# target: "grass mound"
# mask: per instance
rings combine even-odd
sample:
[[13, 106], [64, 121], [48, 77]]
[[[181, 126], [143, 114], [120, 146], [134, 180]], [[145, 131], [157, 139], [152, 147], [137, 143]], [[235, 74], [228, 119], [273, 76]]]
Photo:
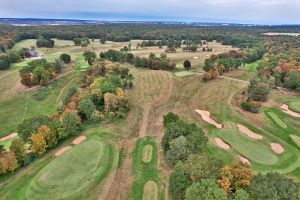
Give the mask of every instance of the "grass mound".
[[28, 186], [25, 195], [27, 199], [77, 199], [82, 198], [93, 193], [93, 189], [96, 184], [101, 182], [108, 174], [112, 168], [116, 155], [116, 151], [113, 146], [102, 141], [97, 137], [93, 137], [79, 145], [77, 145], [71, 150], [56, 158], [40, 171], [36, 175], [32, 180]]
[[179, 72], [176, 72], [175, 75], [179, 77], [189, 76], [194, 75], [194, 72], [188, 71], [183, 71]]
[[300, 148], [300, 137], [295, 135], [290, 135], [289, 137], [291, 138], [296, 145]]
[[145, 184], [143, 192], [143, 200], [157, 200], [158, 198], [158, 189], [157, 184], [153, 181], [149, 181]]
[[279, 127], [283, 128], [287, 128], [287, 126], [275, 113], [271, 112], [266, 112], [267, 116], [269, 116], [270, 119], [275, 122], [275, 125], [276, 123]]
[[142, 158], [143, 162], [148, 163], [151, 161], [152, 157], [152, 153], [153, 149], [152, 145], [146, 145], [143, 149]]
[[218, 136], [227, 143], [230, 144], [231, 147], [242, 155], [249, 159], [250, 161], [265, 165], [273, 165], [277, 163], [278, 161], [278, 156], [273, 152], [269, 146], [259, 141], [255, 141], [248, 138], [248, 137], [241, 134], [236, 130], [234, 129], [226, 129], [222, 130], [218, 130]]

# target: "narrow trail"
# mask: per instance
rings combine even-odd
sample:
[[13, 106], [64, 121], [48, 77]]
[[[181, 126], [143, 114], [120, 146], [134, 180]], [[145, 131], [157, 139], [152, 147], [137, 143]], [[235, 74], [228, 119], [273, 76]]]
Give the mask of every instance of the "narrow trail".
[[[227, 79], [230, 80], [239, 82], [243, 83], [250, 84], [250, 81], [243, 80], [229, 77], [223, 76], [218, 76], [217, 78]], [[203, 76], [205, 73], [197, 73], [197, 75]]]

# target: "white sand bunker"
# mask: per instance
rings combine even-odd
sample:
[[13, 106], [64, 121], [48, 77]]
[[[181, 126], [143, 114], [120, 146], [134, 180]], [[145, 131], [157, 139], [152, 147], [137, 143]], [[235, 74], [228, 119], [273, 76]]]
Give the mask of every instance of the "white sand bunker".
[[0, 142], [13, 138], [17, 136], [19, 134], [15, 132], [13, 133], [10, 134], [10, 135], [0, 138]]
[[72, 148], [71, 146], [66, 146], [68, 147], [64, 147], [57, 151], [55, 154], [56, 157], [61, 155]]
[[158, 198], [158, 189], [157, 184], [153, 181], [147, 181], [145, 185], [144, 184], [143, 192], [143, 196], [142, 200], [157, 200]]
[[200, 114], [203, 120], [213, 125], [217, 128], [221, 129], [223, 126], [223, 125], [217, 122], [213, 119], [210, 117], [210, 112], [203, 110], [195, 110], [196, 113]]
[[244, 164], [251, 165], [250, 161], [246, 158], [242, 156], [239, 156], [240, 161]]
[[237, 124], [237, 126], [240, 132], [244, 133], [244, 134], [253, 139], [258, 140], [262, 140], [263, 138], [262, 136], [253, 132], [246, 127], [240, 124]]
[[286, 113], [294, 117], [300, 118], [300, 113], [295, 112], [289, 109], [289, 106], [287, 104], [283, 104], [281, 107], [282, 110]]
[[72, 142], [74, 145], [77, 145], [84, 141], [85, 139], [86, 141], [86, 136], [81, 136], [77, 138]]
[[230, 149], [230, 145], [229, 145], [223, 141], [223, 140], [219, 138], [215, 138], [215, 143], [221, 148], [225, 150], [229, 150]]
[[280, 144], [276, 143], [271, 143], [271, 147], [273, 151], [277, 154], [280, 154], [284, 152], [284, 149]]

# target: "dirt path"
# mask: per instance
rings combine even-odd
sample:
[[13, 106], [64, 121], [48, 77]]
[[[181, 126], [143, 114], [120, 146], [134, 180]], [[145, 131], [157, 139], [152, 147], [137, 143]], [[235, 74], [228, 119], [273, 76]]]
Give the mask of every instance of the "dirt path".
[[[250, 81], [247, 81], [239, 79], [229, 77], [223, 76], [218, 76], [217, 78], [227, 79], [230, 80], [239, 82], [243, 83], [250, 84]], [[202, 76], [206, 73], [200, 72], [202, 73], [198, 73], [198, 75]]]
[[[114, 200], [124, 200], [128, 199], [128, 196], [131, 190], [132, 185], [134, 180], [131, 169], [132, 169], [132, 158], [128, 155], [131, 155], [134, 150], [136, 141], [138, 141], [135, 139], [125, 139], [122, 143], [120, 147], [126, 150], [127, 151], [127, 155], [122, 166], [116, 171], [114, 177], [110, 177], [108, 181], [106, 181], [104, 190], [103, 194], [97, 199]], [[101, 198], [104, 197], [106, 198]]]

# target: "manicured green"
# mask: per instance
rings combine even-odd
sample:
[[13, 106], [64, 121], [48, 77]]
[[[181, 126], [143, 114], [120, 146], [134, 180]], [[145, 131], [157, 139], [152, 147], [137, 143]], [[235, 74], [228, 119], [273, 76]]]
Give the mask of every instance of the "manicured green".
[[282, 128], [287, 128], [287, 126], [275, 113], [271, 112], [266, 112], [266, 113], [271, 119], [271, 120], [275, 122], [276, 124], [277, 125]]
[[[73, 148], [60, 156], [55, 158], [36, 173], [29, 177], [25, 175], [25, 177], [21, 177], [19, 181], [15, 182], [13, 185], [9, 184], [2, 190], [0, 190], [0, 194], [4, 193], [7, 199], [87, 199], [95, 199], [101, 191], [101, 184], [110, 172], [117, 167], [118, 159], [118, 153], [114, 145], [108, 142], [104, 139], [95, 135], [89, 137], [87, 140], [78, 145], [73, 146]], [[13, 192], [8, 192], [11, 186], [16, 186], [19, 188]]]
[[300, 101], [296, 102], [290, 102], [289, 105], [290, 109], [296, 112], [299, 112], [300, 114]]
[[248, 137], [241, 134], [235, 129], [226, 129], [218, 131], [218, 135], [236, 151], [241, 155], [245, 156], [247, 158], [252, 162], [253, 162], [264, 165], [273, 165], [277, 163], [278, 161], [278, 156], [271, 150], [270, 146], [267, 145], [260, 141], [256, 141], [249, 138]]
[[300, 137], [295, 135], [290, 135], [289, 137], [291, 138], [296, 145], [300, 148]]

